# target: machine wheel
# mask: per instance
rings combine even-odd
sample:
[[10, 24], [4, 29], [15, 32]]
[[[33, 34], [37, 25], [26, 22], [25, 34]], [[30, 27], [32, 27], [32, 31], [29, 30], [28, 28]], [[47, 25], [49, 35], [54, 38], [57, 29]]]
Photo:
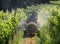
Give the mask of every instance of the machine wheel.
[[23, 39], [24, 38], [26, 37], [26, 31], [24, 31]]
[[40, 39], [40, 31], [39, 32], [38, 30], [37, 35]]

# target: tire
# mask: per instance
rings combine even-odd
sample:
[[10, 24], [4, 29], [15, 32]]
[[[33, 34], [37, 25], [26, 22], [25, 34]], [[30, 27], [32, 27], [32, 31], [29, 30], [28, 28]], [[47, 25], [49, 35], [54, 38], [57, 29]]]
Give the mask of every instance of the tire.
[[24, 31], [23, 39], [24, 38], [26, 37], [26, 31]]
[[40, 39], [40, 31], [39, 32], [38, 30], [37, 35]]

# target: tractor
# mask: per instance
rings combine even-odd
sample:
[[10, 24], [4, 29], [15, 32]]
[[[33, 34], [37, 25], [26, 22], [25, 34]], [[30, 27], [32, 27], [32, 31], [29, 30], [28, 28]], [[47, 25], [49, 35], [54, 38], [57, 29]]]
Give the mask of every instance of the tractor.
[[24, 32], [24, 36], [33, 36], [37, 33], [38, 36], [40, 36], [40, 30], [38, 30], [39, 24], [37, 20], [38, 20], [37, 17], [37, 12], [36, 11], [33, 11], [29, 12], [29, 14], [33, 14], [32, 15], [28, 17], [24, 24], [25, 28]]

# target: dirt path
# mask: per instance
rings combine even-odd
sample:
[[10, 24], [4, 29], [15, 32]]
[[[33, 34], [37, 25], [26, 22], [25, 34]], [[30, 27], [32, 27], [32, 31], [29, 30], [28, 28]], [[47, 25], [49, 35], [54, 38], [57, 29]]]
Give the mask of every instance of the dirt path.
[[36, 44], [36, 37], [35, 36], [31, 38], [26, 38], [24, 44]]

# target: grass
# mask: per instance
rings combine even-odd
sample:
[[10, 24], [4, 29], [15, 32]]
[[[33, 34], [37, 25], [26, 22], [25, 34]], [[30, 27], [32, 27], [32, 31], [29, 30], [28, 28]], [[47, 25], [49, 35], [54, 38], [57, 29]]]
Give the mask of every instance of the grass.
[[15, 35], [14, 35], [13, 39], [13, 43], [11, 39], [9, 40], [9, 44], [20, 44], [20, 41], [24, 38], [22, 37], [23, 35], [23, 31], [21, 30]]
[[40, 44], [40, 42], [41, 42], [39, 37], [36, 36], [36, 44]]

